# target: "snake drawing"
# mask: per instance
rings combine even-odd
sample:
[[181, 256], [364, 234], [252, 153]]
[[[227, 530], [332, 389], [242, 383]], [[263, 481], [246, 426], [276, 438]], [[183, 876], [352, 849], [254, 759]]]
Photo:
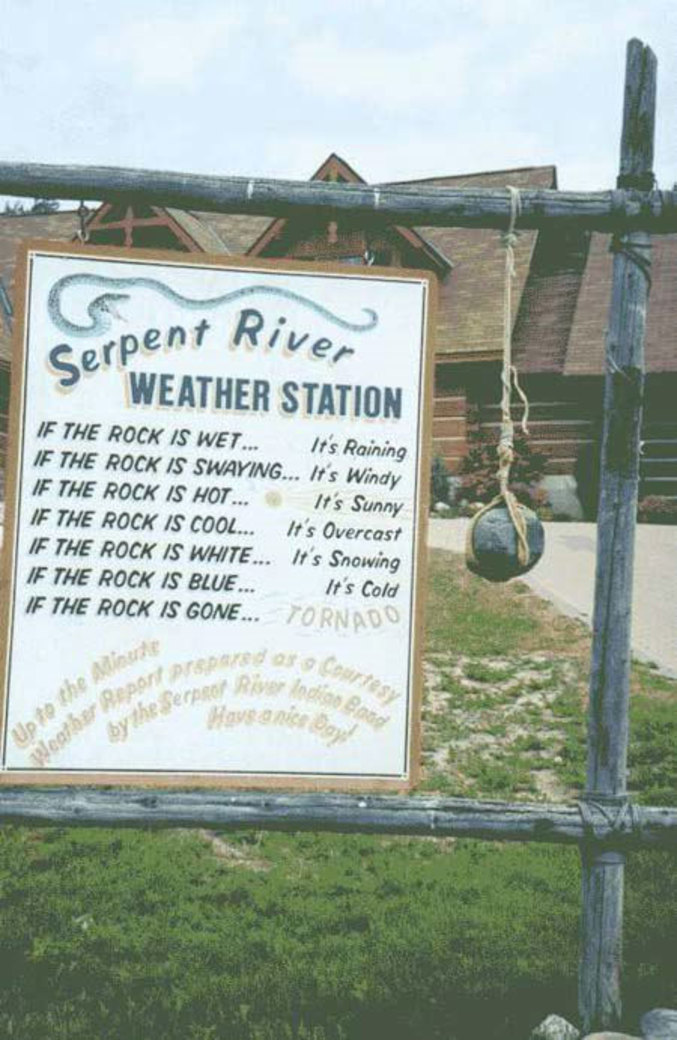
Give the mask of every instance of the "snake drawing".
[[[64, 276], [54, 283], [49, 293], [47, 307], [50, 318], [58, 329], [72, 337], [91, 337], [105, 334], [110, 328], [114, 318], [124, 320], [118, 309], [118, 305], [129, 299], [131, 294], [119, 290], [145, 289], [155, 291], [165, 298], [186, 308], [194, 310], [212, 309], [239, 299], [260, 295], [280, 297], [305, 306], [341, 328], [360, 333], [373, 329], [378, 323], [378, 314], [370, 308], [362, 308], [363, 313], [367, 315], [367, 321], [363, 323], [351, 322], [335, 314], [327, 308], [302, 295], [286, 289], [265, 285], [255, 284], [204, 300], [197, 300], [181, 295], [159, 280], [144, 277], [124, 278], [114, 278], [88, 273], [81, 273]], [[84, 285], [109, 289], [93, 299], [87, 307], [90, 324], [76, 324], [64, 316], [62, 309], [62, 296], [69, 288]]]

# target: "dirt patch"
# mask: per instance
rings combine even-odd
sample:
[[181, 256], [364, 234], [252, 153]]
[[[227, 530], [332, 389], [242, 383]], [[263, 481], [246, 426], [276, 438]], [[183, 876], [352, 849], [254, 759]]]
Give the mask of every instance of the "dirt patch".
[[572, 749], [583, 748], [585, 707], [585, 672], [577, 655], [568, 658], [545, 653], [529, 653], [510, 656], [473, 657], [434, 652], [426, 658], [423, 739], [424, 789], [464, 796], [504, 797], [556, 801], [576, 796], [575, 764], [571, 765]]
[[258, 872], [265, 872], [271, 869], [272, 864], [256, 855], [257, 843], [256, 839], [245, 844], [227, 840], [227, 838], [209, 829], [201, 828], [196, 830], [188, 829], [177, 829], [176, 834], [180, 837], [185, 839], [197, 837], [210, 848], [215, 857], [231, 866]]
[[264, 872], [271, 869], [270, 863], [253, 855], [249, 848], [228, 841], [222, 836], [212, 831], [205, 829], [199, 829], [196, 834], [210, 846], [215, 856], [220, 859], [225, 861], [234, 866], [240, 867], [257, 872]]

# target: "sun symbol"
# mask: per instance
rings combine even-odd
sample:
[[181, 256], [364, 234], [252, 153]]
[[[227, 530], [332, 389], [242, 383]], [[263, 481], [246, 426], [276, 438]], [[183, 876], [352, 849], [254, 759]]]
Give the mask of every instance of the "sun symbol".
[[271, 490], [266, 493], [265, 497], [265, 501], [268, 506], [275, 508], [281, 506], [282, 502], [282, 496], [279, 491], [275, 490]]

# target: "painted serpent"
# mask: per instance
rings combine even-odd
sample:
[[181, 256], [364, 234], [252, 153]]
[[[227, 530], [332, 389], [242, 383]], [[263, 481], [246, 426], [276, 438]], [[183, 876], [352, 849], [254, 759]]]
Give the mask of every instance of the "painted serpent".
[[[47, 307], [51, 320], [58, 329], [72, 337], [88, 337], [105, 334], [111, 327], [113, 318], [123, 318], [118, 309], [119, 304], [130, 299], [131, 294], [119, 290], [146, 289], [153, 290], [172, 302], [192, 310], [213, 309], [236, 300], [259, 295], [279, 297], [303, 305], [339, 327], [358, 333], [369, 331], [378, 324], [378, 314], [370, 308], [361, 308], [368, 320], [364, 323], [351, 322], [335, 314], [327, 308], [302, 295], [286, 289], [265, 285], [251, 285], [205, 300], [197, 300], [181, 295], [158, 280], [144, 277], [124, 278], [111, 278], [95, 274], [82, 273], [64, 276], [54, 283], [49, 293]], [[86, 308], [91, 323], [83, 325], [76, 324], [65, 317], [62, 311], [62, 296], [69, 288], [83, 285], [108, 288], [108, 291], [96, 296]]]

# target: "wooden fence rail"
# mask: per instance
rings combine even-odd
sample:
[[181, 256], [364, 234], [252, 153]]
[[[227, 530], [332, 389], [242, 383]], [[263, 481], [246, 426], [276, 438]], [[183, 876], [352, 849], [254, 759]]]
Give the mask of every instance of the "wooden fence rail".
[[602, 848], [608, 843], [625, 848], [640, 846], [677, 847], [677, 808], [624, 806], [611, 812], [606, 806], [592, 802], [570, 805], [513, 803], [437, 798], [330, 794], [291, 794], [115, 788], [0, 788], [0, 820], [31, 825], [130, 827], [205, 827], [378, 833], [576, 844], [590, 840]]
[[[130, 199], [155, 205], [186, 209], [272, 216], [334, 217], [338, 215], [405, 225], [506, 229], [510, 220], [510, 194], [504, 189], [473, 188], [382, 186], [227, 177], [109, 167], [87, 167], [1, 162], [0, 167], [0, 192], [12, 195], [72, 199]], [[549, 225], [571, 225], [597, 231], [644, 230], [655, 234], [677, 232], [677, 190], [639, 190], [634, 184], [648, 186], [654, 177], [634, 180], [628, 176], [622, 189], [594, 192], [566, 192], [550, 189], [520, 188], [520, 212], [517, 229], [537, 229]]]

